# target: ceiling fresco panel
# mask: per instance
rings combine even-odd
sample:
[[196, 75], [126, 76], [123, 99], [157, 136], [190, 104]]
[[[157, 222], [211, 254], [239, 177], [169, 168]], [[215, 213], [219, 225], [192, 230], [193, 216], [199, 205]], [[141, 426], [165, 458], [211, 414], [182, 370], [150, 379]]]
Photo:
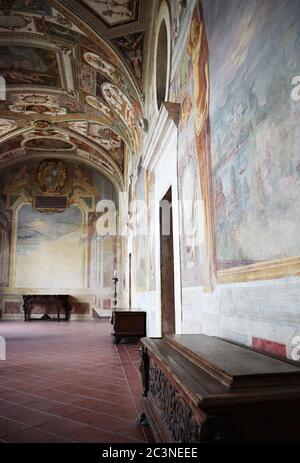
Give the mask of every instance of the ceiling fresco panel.
[[67, 27], [62, 26], [52, 21], [48, 21], [42, 18], [35, 19], [36, 28], [37, 32], [43, 33], [56, 43], [62, 42], [66, 42], [70, 45], [74, 45], [78, 43], [81, 39], [82, 34], [78, 32]]
[[144, 32], [139, 32], [137, 33], [124, 35], [113, 40], [113, 41], [121, 50], [125, 55], [128, 60], [137, 79], [140, 85], [142, 84], [143, 58], [144, 36]]
[[0, 45], [0, 73], [6, 80], [7, 85], [12, 85], [31, 84], [57, 87], [61, 86], [61, 81], [58, 64], [57, 55], [54, 51], [48, 49], [25, 46], [6, 46]]
[[45, 16], [52, 16], [52, 9], [49, 2], [46, 0], [36, 0], [32, 1], [24, 0], [0, 0], [0, 11], [6, 12], [21, 12], [27, 14], [31, 13], [33, 14]]
[[139, 12], [140, 0], [82, 0], [82, 3], [88, 7], [95, 13], [110, 27], [118, 26], [123, 24], [127, 24], [138, 20]]
[[62, 156], [77, 156], [102, 169], [120, 185], [124, 181], [125, 151], [138, 154], [141, 148], [143, 125], [143, 96], [142, 81], [143, 51], [148, 26], [147, 15], [150, 8], [147, 0], [89, 0], [85, 1], [55, 0], [0, 0], [0, 75], [5, 78], [7, 85], [6, 99], [0, 102], [0, 171], [5, 165], [19, 162], [20, 158], [34, 156], [42, 157], [47, 152], [57, 152]]
[[43, 137], [45, 138], [36, 138], [29, 140], [25, 141], [24, 147], [27, 151], [28, 149], [32, 150], [47, 151], [47, 152], [52, 151], [65, 151], [72, 150], [74, 149], [74, 145], [64, 140], [53, 138]]

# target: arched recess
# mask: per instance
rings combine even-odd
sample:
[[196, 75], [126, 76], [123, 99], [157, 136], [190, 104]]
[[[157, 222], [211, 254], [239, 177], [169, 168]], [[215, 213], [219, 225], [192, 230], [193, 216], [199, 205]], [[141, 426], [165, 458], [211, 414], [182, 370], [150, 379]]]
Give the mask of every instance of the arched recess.
[[[116, 211], [118, 211], [118, 193], [120, 185], [112, 183], [102, 171], [87, 160], [82, 162], [77, 160], [71, 152], [62, 158], [59, 154], [49, 153], [49, 156], [31, 154], [22, 159], [8, 164], [0, 170], [0, 180], [4, 187], [2, 192], [5, 203], [0, 204], [1, 226], [6, 218], [5, 226], [9, 236], [4, 235], [0, 225], [0, 268], [6, 265], [7, 278], [1, 280], [0, 297], [0, 310], [2, 304], [4, 317], [21, 317], [21, 303], [23, 294], [33, 293], [50, 294], [58, 291], [63, 294], [70, 294], [74, 307], [73, 316], [90, 318], [92, 314], [91, 309], [102, 309], [104, 304], [107, 311], [111, 306], [111, 289], [109, 277], [112, 277], [114, 267], [121, 273], [122, 241], [114, 245], [114, 236], [107, 245], [96, 236], [94, 226], [97, 219], [96, 205], [101, 199], [110, 198], [115, 204]], [[36, 196], [41, 194], [38, 174], [40, 166], [49, 161], [64, 164], [68, 170], [62, 196], [68, 196], [68, 207], [55, 213], [46, 213], [37, 207]], [[98, 278], [93, 280], [92, 273], [96, 267]], [[26, 164], [28, 169], [23, 169]]]
[[[124, 173], [108, 152], [103, 149], [96, 143], [92, 140], [80, 134], [68, 129], [65, 129], [59, 126], [54, 126], [58, 137], [60, 134], [64, 134], [73, 138], [86, 145], [86, 149], [96, 152], [100, 155], [97, 158], [93, 157], [85, 159], [84, 157], [80, 156], [80, 160], [88, 163], [97, 170], [101, 171], [105, 175], [114, 183], [118, 190], [124, 189]], [[33, 153], [27, 152], [22, 155], [22, 159], [29, 159], [31, 155], [41, 158], [47, 156], [49, 157], [49, 153], [54, 156], [57, 157], [61, 156], [67, 159], [69, 155], [68, 151], [60, 152], [54, 152], [51, 150], [38, 150]], [[1, 141], [2, 143], [12, 141], [21, 135], [29, 135], [35, 131], [34, 127], [28, 127], [26, 128], [18, 129], [4, 136]], [[0, 154], [0, 169], [4, 168], [8, 165], [19, 162], [20, 158], [14, 158], [11, 155], [11, 159], [7, 161], [3, 161]], [[75, 146], [73, 151], [77, 152], [77, 147]]]
[[80, 163], [89, 167], [105, 177], [112, 183], [116, 192], [117, 200], [118, 198], [119, 192], [123, 191], [123, 185], [118, 182], [115, 176], [108, 172], [99, 165], [95, 164], [95, 162], [89, 159], [78, 157], [74, 157], [74, 153], [64, 153], [63, 159], [61, 153], [49, 152], [46, 156], [43, 154], [37, 154], [29, 153], [21, 158], [13, 159], [4, 163], [0, 168], [0, 175], [2, 170], [4, 170], [9, 167], [13, 167], [26, 162], [33, 160], [42, 160], [46, 158], [57, 159], [76, 162]]
[[171, 58], [171, 21], [169, 7], [166, 1], [163, 1], [160, 6], [156, 23], [155, 33], [154, 52], [153, 86], [157, 112], [159, 112], [161, 104], [168, 99], [169, 89]]

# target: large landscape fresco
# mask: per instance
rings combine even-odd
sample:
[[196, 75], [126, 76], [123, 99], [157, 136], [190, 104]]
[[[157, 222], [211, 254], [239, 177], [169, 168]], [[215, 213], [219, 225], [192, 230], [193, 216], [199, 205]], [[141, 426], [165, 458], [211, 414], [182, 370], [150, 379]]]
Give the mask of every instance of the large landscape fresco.
[[300, 102], [292, 98], [292, 79], [300, 73], [300, 2], [296, 0], [235, 0], [203, 0], [209, 48], [209, 63], [211, 90], [210, 106], [213, 174], [218, 268], [222, 269], [266, 261], [300, 256], [299, 232], [300, 224], [299, 198], [300, 194], [300, 159], [299, 155], [300, 137]]
[[58, 288], [84, 288], [85, 284], [84, 278], [85, 272], [85, 255], [87, 242], [84, 238], [83, 219], [80, 209], [73, 206], [61, 213], [47, 214], [33, 209], [31, 205], [23, 205], [19, 211], [18, 218], [16, 256], [15, 277], [15, 287], [20, 288], [47, 288], [51, 289]]

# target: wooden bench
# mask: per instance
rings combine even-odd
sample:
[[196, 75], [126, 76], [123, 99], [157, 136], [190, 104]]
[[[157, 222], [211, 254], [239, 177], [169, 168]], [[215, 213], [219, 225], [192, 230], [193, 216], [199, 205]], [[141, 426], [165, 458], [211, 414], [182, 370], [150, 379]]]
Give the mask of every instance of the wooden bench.
[[[42, 305], [46, 307], [50, 305], [55, 306], [57, 315], [57, 320], [59, 321], [61, 320], [60, 315], [62, 310], [65, 314], [65, 320], [69, 320], [71, 308], [69, 302], [69, 295], [23, 295], [23, 301], [24, 321], [31, 321], [31, 313], [34, 305]], [[46, 313], [39, 319], [43, 320], [47, 320], [51, 319], [47, 313]]]

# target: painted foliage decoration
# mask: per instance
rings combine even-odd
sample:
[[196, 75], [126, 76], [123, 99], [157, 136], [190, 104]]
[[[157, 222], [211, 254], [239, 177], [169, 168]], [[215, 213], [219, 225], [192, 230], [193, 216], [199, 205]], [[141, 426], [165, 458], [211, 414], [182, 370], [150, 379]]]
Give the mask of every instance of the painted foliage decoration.
[[299, 74], [300, 64], [300, 2], [287, 0], [245, 1], [233, 2], [229, 0], [204, 0], [204, 7], [209, 45], [211, 88], [210, 110], [211, 114], [213, 175], [218, 269], [225, 269], [257, 263], [300, 256], [299, 236], [300, 216], [298, 204], [300, 191], [300, 166], [299, 157], [300, 129], [299, 125], [300, 109], [299, 102], [292, 99], [292, 78]]

